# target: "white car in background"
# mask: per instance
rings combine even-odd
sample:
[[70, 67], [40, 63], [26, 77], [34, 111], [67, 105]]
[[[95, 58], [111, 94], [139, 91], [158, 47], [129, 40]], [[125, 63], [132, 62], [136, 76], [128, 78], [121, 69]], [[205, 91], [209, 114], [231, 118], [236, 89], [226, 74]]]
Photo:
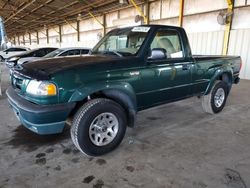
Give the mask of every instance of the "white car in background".
[[21, 47], [11, 47], [5, 50], [1, 51], [0, 52], [0, 61], [3, 61], [8, 58], [12, 56], [18, 55], [22, 53], [30, 50], [29, 48]]

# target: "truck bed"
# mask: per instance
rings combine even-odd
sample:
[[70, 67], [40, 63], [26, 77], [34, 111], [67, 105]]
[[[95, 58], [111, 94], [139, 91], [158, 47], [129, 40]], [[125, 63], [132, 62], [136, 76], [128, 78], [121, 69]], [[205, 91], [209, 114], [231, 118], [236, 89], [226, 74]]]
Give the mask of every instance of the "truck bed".
[[[231, 76], [235, 77], [233, 79], [237, 78], [239, 75], [239, 74], [241, 67], [241, 60], [240, 56], [227, 56], [209, 55], [193, 55], [194, 62], [201, 68], [205, 70], [207, 70], [207, 75], [211, 74], [215, 74], [213, 73], [220, 67], [223, 69], [228, 69], [228, 71], [232, 70], [233, 75]], [[210, 77], [212, 75], [208, 76]]]
[[224, 56], [220, 55], [222, 56], [218, 55], [193, 55], [193, 57], [195, 60], [196, 61], [204, 61], [208, 60], [223, 59], [228, 59], [232, 60], [230, 59], [235, 59], [239, 58], [240, 60], [240, 56]]

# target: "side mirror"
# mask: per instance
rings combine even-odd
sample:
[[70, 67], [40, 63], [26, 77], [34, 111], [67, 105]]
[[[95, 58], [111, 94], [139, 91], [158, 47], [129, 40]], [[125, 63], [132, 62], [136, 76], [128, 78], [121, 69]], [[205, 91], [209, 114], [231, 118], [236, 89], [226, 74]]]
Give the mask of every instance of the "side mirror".
[[148, 60], [159, 60], [166, 59], [167, 57], [167, 51], [163, 48], [155, 48], [151, 50], [151, 54], [148, 58]]

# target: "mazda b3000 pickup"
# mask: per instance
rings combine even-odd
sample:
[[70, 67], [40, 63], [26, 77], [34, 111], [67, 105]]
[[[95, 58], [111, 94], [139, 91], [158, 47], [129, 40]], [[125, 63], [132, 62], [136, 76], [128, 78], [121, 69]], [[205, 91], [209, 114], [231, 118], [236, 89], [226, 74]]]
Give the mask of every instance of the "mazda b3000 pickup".
[[39, 134], [53, 134], [62, 132], [67, 118], [73, 117], [71, 129], [71, 137], [76, 147], [82, 152], [91, 156], [97, 156], [109, 152], [118, 146], [123, 139], [127, 126], [133, 127], [137, 112], [151, 107], [199, 95], [203, 107], [205, 111], [212, 114], [220, 112], [224, 107], [232, 85], [239, 82], [239, 74], [241, 66], [241, 58], [230, 56], [192, 56], [187, 36], [183, 28], [170, 26], [156, 25], [143, 25], [133, 27], [113, 29], [94, 47], [89, 55], [78, 57], [72, 57], [54, 58], [28, 63], [14, 69], [11, 76], [12, 87], [7, 90], [8, 99], [14, 111], [22, 124], [29, 129]]

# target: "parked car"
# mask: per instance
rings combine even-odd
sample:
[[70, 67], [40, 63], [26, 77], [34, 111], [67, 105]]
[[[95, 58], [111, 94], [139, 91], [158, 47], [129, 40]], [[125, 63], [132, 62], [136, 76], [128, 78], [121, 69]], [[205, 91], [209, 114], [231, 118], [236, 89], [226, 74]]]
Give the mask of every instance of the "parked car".
[[[78, 47], [80, 48], [74, 47], [70, 47], [72, 48], [61, 48], [51, 52], [41, 58], [32, 59], [34, 60], [38, 60], [46, 58], [62, 57], [65, 56], [76, 56], [88, 54], [90, 50], [89, 48], [84, 48]], [[21, 59], [19, 60], [18, 60], [17, 64], [19, 65], [29, 62], [22, 59]]]
[[58, 49], [59, 48], [49, 47], [43, 47], [45, 48], [40, 48], [34, 49], [30, 51], [26, 52], [13, 56], [10, 57], [5, 60], [6, 64], [9, 68], [11, 68], [17, 64], [17, 62], [23, 64], [21, 63], [26, 63], [33, 60], [40, 59], [42, 57], [43, 57], [49, 53], [54, 51]]
[[12, 56], [22, 54], [20, 53], [26, 52], [30, 50], [29, 48], [21, 47], [13, 47], [6, 49], [7, 50], [0, 51], [0, 61], [3, 61], [8, 58]]
[[141, 26], [113, 29], [93, 49], [91, 55], [76, 57], [50, 59], [24, 64], [21, 69], [15, 69], [11, 77], [12, 85], [7, 91], [9, 102], [22, 124], [29, 129], [39, 134], [53, 134], [62, 132], [67, 118], [73, 117], [71, 132], [72, 141], [81, 152], [91, 156], [98, 156], [114, 150], [121, 142], [125, 134], [127, 126], [133, 127], [137, 112], [148, 108], [194, 96], [200, 97], [203, 110], [211, 114], [219, 113], [224, 107], [232, 85], [240, 81], [239, 74], [241, 67], [241, 58], [237, 56], [192, 56], [187, 36], [183, 28], [170, 26], [156, 25], [145, 25]]
[[43, 57], [46, 58], [58, 57], [63, 56], [69, 56], [84, 55], [89, 53], [90, 49], [88, 48], [74, 47], [70, 47], [72, 48], [61, 48], [54, 51], [50, 53]]

